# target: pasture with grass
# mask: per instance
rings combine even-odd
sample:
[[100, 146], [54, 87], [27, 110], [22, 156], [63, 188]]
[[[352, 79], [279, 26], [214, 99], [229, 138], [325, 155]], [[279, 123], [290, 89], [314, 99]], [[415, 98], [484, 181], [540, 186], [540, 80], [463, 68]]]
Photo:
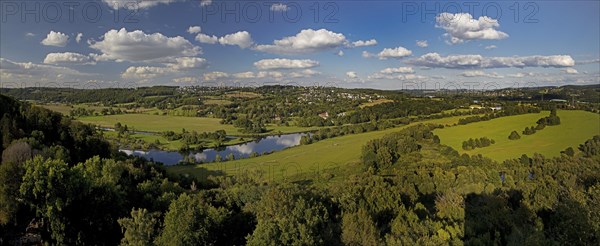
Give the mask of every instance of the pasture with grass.
[[[487, 121], [473, 123], [440, 129], [435, 130], [434, 133], [440, 137], [442, 143], [450, 146], [459, 152], [474, 155], [480, 154], [498, 161], [502, 161], [513, 158], [519, 158], [523, 153], [531, 157], [535, 152], [550, 157], [559, 156], [561, 151], [569, 147], [576, 148], [587, 139], [595, 135], [600, 134], [600, 114], [583, 111], [565, 110], [559, 110], [557, 113], [561, 121], [560, 125], [548, 126], [532, 135], [528, 135], [520, 134], [520, 139], [516, 140], [509, 140], [508, 137], [513, 130], [519, 133], [526, 127], [535, 126], [537, 120], [544, 117], [548, 116], [549, 111], [543, 111], [537, 114], [528, 114], [504, 117]], [[495, 140], [496, 143], [488, 147], [482, 148], [476, 148], [472, 150], [463, 150], [462, 146], [462, 142], [471, 138], [484, 136]]]
[[195, 130], [201, 132], [213, 132], [219, 130], [224, 130], [228, 133], [235, 134], [239, 131], [231, 125], [220, 124], [220, 119], [215, 118], [197, 117], [172, 116], [166, 115], [138, 114], [124, 114], [122, 115], [96, 116], [78, 118], [78, 121], [98, 125], [102, 127], [113, 128], [116, 123], [120, 123], [138, 131], [158, 132], [171, 131], [179, 132], [183, 129], [190, 130]]

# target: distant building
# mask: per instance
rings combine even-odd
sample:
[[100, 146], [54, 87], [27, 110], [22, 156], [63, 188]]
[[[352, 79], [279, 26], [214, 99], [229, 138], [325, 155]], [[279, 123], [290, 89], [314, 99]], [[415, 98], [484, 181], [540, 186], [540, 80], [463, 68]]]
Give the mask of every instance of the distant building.
[[329, 117], [329, 116], [328, 112], [323, 112], [322, 114], [321, 112], [318, 116], [324, 119], [330, 118]]
[[492, 109], [494, 111], [500, 110], [503, 108], [499, 106], [494, 106], [496, 107], [490, 107], [490, 109]]

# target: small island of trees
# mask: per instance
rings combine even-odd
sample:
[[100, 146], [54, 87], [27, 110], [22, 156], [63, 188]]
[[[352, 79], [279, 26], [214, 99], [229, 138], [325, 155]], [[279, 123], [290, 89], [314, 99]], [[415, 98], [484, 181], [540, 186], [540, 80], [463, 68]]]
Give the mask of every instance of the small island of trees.
[[480, 138], [475, 138], [477, 139], [470, 138], [469, 140], [463, 141], [462, 146], [463, 150], [472, 150], [476, 148], [480, 148], [487, 147], [493, 144], [495, 144], [495, 140], [487, 138], [488, 137], [482, 137]]

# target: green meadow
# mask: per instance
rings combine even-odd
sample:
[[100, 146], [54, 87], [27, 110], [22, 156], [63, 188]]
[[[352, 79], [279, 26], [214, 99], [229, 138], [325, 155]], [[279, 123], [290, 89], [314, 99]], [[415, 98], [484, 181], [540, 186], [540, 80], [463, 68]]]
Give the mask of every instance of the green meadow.
[[[535, 153], [543, 154], [548, 157], [560, 156], [560, 152], [571, 146], [577, 150], [577, 146], [593, 136], [600, 134], [600, 115], [594, 113], [583, 111], [577, 111], [559, 110], [557, 114], [561, 120], [561, 124], [556, 126], [548, 126], [532, 135], [527, 135], [521, 134], [525, 127], [535, 126], [538, 119], [549, 115], [549, 111], [545, 111], [538, 114], [529, 114], [505, 117], [491, 120], [435, 130], [434, 133], [440, 137], [442, 143], [452, 147], [461, 153], [466, 153], [470, 155], [480, 154], [500, 162], [501, 161], [512, 158], [517, 158], [524, 154], [531, 156]], [[487, 137], [497, 142], [491, 146], [467, 151], [462, 149], [462, 142], [471, 138], [479, 138], [482, 137]], [[509, 140], [508, 137], [513, 130], [518, 132], [522, 137], [518, 140]]]
[[133, 128], [137, 131], [159, 132], [170, 131], [181, 132], [184, 128], [189, 131], [194, 130], [198, 132], [213, 132], [219, 130], [224, 130], [229, 134], [239, 133], [237, 129], [231, 125], [220, 124], [220, 119], [214, 118], [190, 117], [146, 114], [122, 114], [120, 115], [96, 116], [84, 117], [78, 118], [78, 121], [98, 125], [102, 127], [108, 127], [112, 128], [115, 124], [119, 122], [123, 125], [127, 125], [131, 129]]
[[[220, 124], [220, 119], [203, 117], [191, 117], [164, 115], [143, 114], [123, 114], [119, 115], [97, 116], [83, 117], [76, 119], [79, 121], [96, 125], [103, 127], [112, 128], [118, 122], [129, 127], [129, 129], [134, 129], [137, 131], [160, 132], [168, 131], [181, 132], [183, 128], [188, 131], [207, 132], [213, 132], [219, 130], [225, 130], [230, 135], [244, 136], [249, 134], [244, 134], [232, 125], [224, 124]], [[267, 125], [268, 134], [303, 132], [318, 129], [317, 127], [280, 126], [274, 125]]]
[[336, 177], [342, 177], [347, 173], [356, 173], [363, 172], [359, 162], [362, 146], [370, 140], [380, 138], [386, 135], [400, 130], [408, 126], [421, 123], [434, 123], [448, 125], [456, 124], [461, 116], [430, 120], [384, 130], [343, 136], [324, 140], [308, 145], [303, 145], [270, 154], [257, 157], [225, 162], [182, 166], [173, 166], [166, 168], [170, 172], [176, 174], [187, 174], [201, 178], [210, 175], [231, 175], [259, 173], [264, 181], [295, 180], [314, 180], [322, 177], [321, 175], [329, 173]]

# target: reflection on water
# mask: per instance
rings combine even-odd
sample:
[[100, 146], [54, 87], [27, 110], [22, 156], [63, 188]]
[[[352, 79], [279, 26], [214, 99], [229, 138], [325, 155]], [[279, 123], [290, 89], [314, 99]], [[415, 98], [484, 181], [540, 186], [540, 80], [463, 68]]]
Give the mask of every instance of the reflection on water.
[[[296, 134], [290, 134], [275, 136], [269, 136], [255, 141], [237, 145], [234, 145], [219, 149], [207, 149], [200, 152], [190, 152], [189, 156], [193, 157], [197, 162], [213, 162], [218, 154], [224, 160], [226, 156], [233, 154], [236, 159], [247, 158], [254, 152], [260, 154], [282, 150], [289, 147], [299, 145], [301, 137], [306, 135], [306, 133], [298, 133]], [[135, 150], [119, 150], [122, 152], [131, 155], [143, 157], [149, 160], [153, 160], [168, 165], [175, 165], [184, 159], [185, 155], [176, 151], [151, 150], [147, 151]]]

